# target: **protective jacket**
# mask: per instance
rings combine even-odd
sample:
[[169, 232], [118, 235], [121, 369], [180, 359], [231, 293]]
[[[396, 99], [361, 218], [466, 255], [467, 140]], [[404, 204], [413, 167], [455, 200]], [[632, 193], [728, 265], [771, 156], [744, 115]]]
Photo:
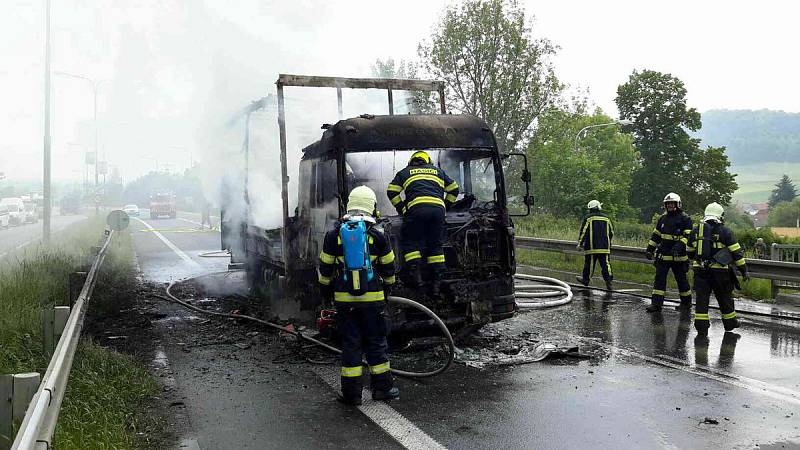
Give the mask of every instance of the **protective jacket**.
[[688, 255], [692, 260], [692, 267], [696, 270], [728, 270], [730, 265], [735, 265], [742, 273], [746, 271], [746, 264], [740, 244], [736, 240], [732, 231], [723, 224], [714, 222], [701, 222], [692, 229], [686, 246]]
[[686, 246], [688, 237], [692, 230], [692, 221], [690, 217], [681, 211], [675, 211], [675, 212], [663, 214], [658, 220], [647, 246], [647, 252], [652, 253], [657, 249], [659, 257], [662, 261], [677, 261], [679, 262], [688, 261], [688, 257], [686, 251]]
[[[441, 169], [431, 164], [416, 164], [412, 163], [397, 173], [387, 189], [387, 196], [399, 214], [404, 214], [410, 209], [419, 204], [436, 205], [447, 209], [457, 198], [459, 191], [459, 186]], [[404, 191], [405, 199], [400, 196]]]
[[579, 237], [579, 246], [585, 250], [585, 254], [589, 255], [594, 254], [610, 254], [611, 240], [613, 237], [613, 226], [610, 219], [601, 211], [591, 211], [583, 220]]
[[[336, 304], [344, 303], [352, 305], [373, 304], [384, 300], [384, 285], [391, 285], [395, 283], [395, 256], [389, 241], [387, 237], [379, 227], [371, 226], [367, 229], [368, 252], [375, 274], [372, 280], [368, 281], [366, 286], [353, 286], [354, 278], [346, 276], [343, 247], [340, 232], [341, 221], [337, 221], [334, 228], [326, 233], [320, 257], [318, 273], [318, 280], [320, 284], [332, 290]], [[352, 292], [357, 291], [361, 293], [357, 295]]]

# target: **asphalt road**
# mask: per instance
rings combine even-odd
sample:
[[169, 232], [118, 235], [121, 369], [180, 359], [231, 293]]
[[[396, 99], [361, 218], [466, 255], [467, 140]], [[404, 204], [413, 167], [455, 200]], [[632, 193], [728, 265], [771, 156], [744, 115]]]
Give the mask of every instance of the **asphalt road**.
[[[335, 403], [334, 388], [338, 382], [336, 365], [319, 366], [281, 359], [273, 332], [234, 335], [229, 329], [168, 304], [163, 307], [164, 317], [160, 322], [164, 361], [168, 360], [190, 426], [183, 433], [202, 449], [245, 448], [643, 448], [800, 448], [800, 323], [743, 317], [739, 337], [722, 332], [718, 311], [713, 311], [709, 342], [696, 340], [690, 318], [670, 309], [657, 316], [646, 314], [642, 300], [623, 294], [607, 295], [599, 291], [580, 291], [571, 304], [548, 310], [524, 312], [512, 319], [484, 328], [480, 336], [527, 346], [543, 340], [561, 346], [578, 345], [589, 359], [565, 358], [514, 366], [478, 368], [457, 364], [436, 379], [421, 381], [400, 379], [401, 399], [386, 406], [368, 401], [360, 410]], [[159, 283], [226, 269], [226, 258], [202, 258], [202, 253], [219, 249], [219, 233], [196, 231], [191, 219], [147, 220], [143, 223], [134, 220], [131, 227], [143, 277]], [[214, 334], [219, 343], [193, 343], [199, 333]], [[219, 278], [214, 283], [242, 288], [237, 278]]]
[[[41, 239], [42, 235], [42, 221], [40, 220], [34, 224], [28, 224], [4, 229], [0, 229], [0, 260], [16, 250], [23, 248], [35, 243]], [[82, 215], [53, 215], [51, 223], [51, 232], [55, 233], [63, 229], [69, 225], [86, 218]]]

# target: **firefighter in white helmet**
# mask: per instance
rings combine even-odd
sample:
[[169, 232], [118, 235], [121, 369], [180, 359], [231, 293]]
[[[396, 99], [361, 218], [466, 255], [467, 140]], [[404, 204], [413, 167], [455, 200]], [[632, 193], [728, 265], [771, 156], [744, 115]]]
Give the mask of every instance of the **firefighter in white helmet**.
[[651, 298], [651, 305], [647, 308], [647, 312], [657, 312], [661, 310], [663, 304], [669, 271], [672, 270], [678, 287], [681, 302], [677, 309], [690, 312], [692, 303], [691, 289], [687, 277], [689, 263], [686, 248], [688, 237], [692, 229], [692, 219], [682, 211], [682, 204], [680, 196], [674, 193], [668, 193], [663, 200], [665, 213], [659, 217], [647, 246], [646, 255], [648, 259], [655, 259], [654, 263], [656, 271]]
[[610, 257], [611, 240], [613, 236], [613, 226], [610, 219], [602, 210], [602, 204], [597, 200], [592, 200], [587, 204], [588, 214], [584, 217], [581, 227], [577, 247], [584, 251], [584, 265], [582, 275], [575, 278], [586, 287], [589, 283], [596, 263], [600, 264], [604, 281], [608, 290], [612, 289], [612, 282], [613, 278]]
[[710, 296], [713, 291], [717, 299], [725, 331], [729, 332], [740, 326], [734, 307], [733, 288], [740, 286], [733, 269], [735, 265], [745, 281], [750, 280], [742, 249], [731, 230], [724, 225], [724, 208], [717, 203], [711, 203], [706, 207], [703, 221], [693, 228], [688, 239], [687, 250], [692, 262], [694, 274], [694, 289], [696, 294], [695, 326], [699, 338], [706, 337], [710, 326], [708, 310]]

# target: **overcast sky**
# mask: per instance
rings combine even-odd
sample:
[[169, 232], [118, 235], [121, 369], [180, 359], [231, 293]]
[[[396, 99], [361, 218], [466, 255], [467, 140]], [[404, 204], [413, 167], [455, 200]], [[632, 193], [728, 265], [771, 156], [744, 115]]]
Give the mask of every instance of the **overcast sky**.
[[[219, 143], [212, 135], [238, 107], [273, 91], [278, 72], [368, 77], [370, 64], [377, 58], [415, 59], [418, 43], [428, 35], [448, 1], [436, 0], [378, 1], [136, 0], [59, 0], [53, 4], [53, 69], [103, 80], [98, 88], [99, 150], [128, 180], [158, 165], [176, 170], [187, 167], [191, 159], [204, 161]], [[690, 104], [702, 111], [715, 108], [777, 109], [800, 113], [800, 91], [795, 87], [800, 74], [796, 53], [800, 35], [796, 22], [800, 8], [795, 2], [680, 1], [664, 2], [620, 1], [598, 2], [562, 2], [525, 0], [526, 11], [535, 17], [534, 36], [548, 38], [561, 47], [555, 62], [559, 78], [573, 86], [588, 89], [591, 101], [613, 114], [616, 87], [635, 69], [652, 69], [671, 73], [686, 82]], [[4, 0], [0, 9], [0, 170], [10, 178], [39, 178], [42, 163], [44, 0]], [[53, 81], [53, 172], [55, 179], [82, 178], [82, 154], [93, 147], [92, 92], [89, 82], [55, 75]], [[229, 142], [233, 149], [241, 142]]]

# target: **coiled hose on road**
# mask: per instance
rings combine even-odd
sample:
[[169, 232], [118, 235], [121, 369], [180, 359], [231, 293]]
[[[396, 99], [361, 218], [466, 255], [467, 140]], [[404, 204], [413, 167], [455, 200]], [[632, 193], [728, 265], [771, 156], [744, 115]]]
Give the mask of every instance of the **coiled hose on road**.
[[[267, 321], [250, 316], [240, 314], [215, 312], [196, 307], [176, 297], [171, 290], [177, 283], [230, 272], [226, 271], [212, 273], [171, 282], [166, 289], [166, 297], [155, 295], [158, 297], [178, 304], [186, 308], [199, 313], [214, 316], [249, 320], [292, 335], [311, 343], [322, 347], [337, 354], [342, 354], [340, 349], [295, 330]], [[403, 297], [389, 296], [388, 301], [394, 303], [418, 309], [433, 319], [442, 331], [445, 338], [448, 349], [447, 357], [443, 365], [433, 370], [426, 372], [413, 372], [392, 368], [391, 372], [397, 375], [414, 378], [424, 378], [436, 376], [448, 369], [454, 360], [455, 348], [453, 337], [442, 320], [435, 313], [425, 306], [415, 301]]]
[[538, 284], [519, 284], [515, 285], [515, 297], [517, 306], [522, 309], [537, 309], [553, 307], [563, 305], [572, 301], [573, 295], [570, 285], [560, 280], [550, 277], [521, 274], [515, 274], [515, 280], [532, 281], [538, 282]]

